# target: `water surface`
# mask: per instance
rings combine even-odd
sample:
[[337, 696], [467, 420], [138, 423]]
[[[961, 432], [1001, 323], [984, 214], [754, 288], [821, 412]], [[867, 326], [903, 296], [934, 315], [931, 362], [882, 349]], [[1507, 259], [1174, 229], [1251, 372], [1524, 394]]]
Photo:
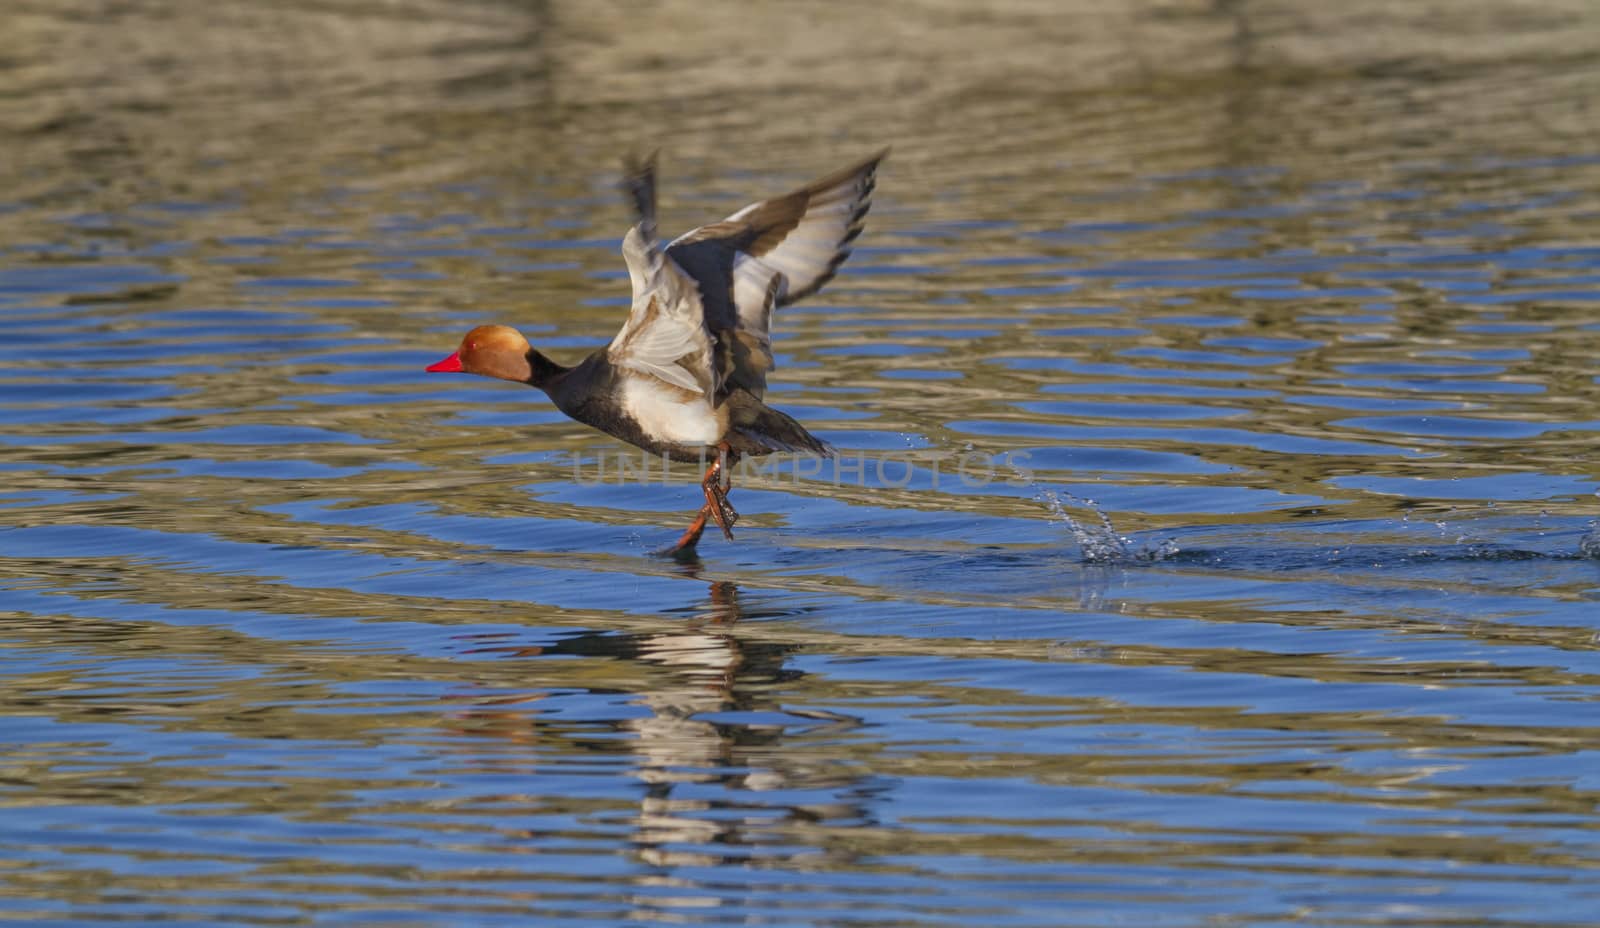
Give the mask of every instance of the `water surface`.
[[[288, 8], [225, 1], [203, 22], [166, 5], [81, 2], [0, 11], [0, 33], [20, 37], [0, 71], [0, 677], [0, 918], [33, 924], [464, 925], [1587, 925], [1597, 912], [1600, 647], [1600, 150], [1593, 133], [1600, 23], [1587, 4], [1220, 4], [752, 6], [727, 18], [684, 4], [464, 3]], [[698, 565], [656, 559], [698, 505], [692, 468], [617, 472], [638, 460], [513, 384], [424, 374], [476, 322], [510, 322], [566, 361], [606, 343], [628, 303], [615, 164], [627, 147], [662, 147], [664, 228], [677, 232], [889, 144], [895, 146], [857, 254], [825, 292], [779, 314], [773, 401], [841, 449], [837, 462], [746, 468], [732, 496], [744, 517], [733, 544], [708, 535]]]

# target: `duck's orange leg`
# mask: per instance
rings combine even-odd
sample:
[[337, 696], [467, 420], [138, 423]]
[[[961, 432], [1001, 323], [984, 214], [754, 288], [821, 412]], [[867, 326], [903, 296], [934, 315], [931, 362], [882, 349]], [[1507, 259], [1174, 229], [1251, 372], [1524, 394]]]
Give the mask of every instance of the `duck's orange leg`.
[[718, 457], [705, 472], [701, 484], [706, 502], [675, 545], [661, 553], [668, 556], [681, 557], [692, 556], [709, 520], [714, 520], [727, 539], [732, 540], [731, 528], [737, 521], [738, 515], [726, 498], [731, 478], [727, 471], [727, 466], [737, 460], [737, 455], [724, 444], [718, 446]]
[[692, 557], [704, 530], [711, 511], [710, 506], [702, 508], [686, 530], [673, 546], [660, 552], [661, 555], [682, 559]]

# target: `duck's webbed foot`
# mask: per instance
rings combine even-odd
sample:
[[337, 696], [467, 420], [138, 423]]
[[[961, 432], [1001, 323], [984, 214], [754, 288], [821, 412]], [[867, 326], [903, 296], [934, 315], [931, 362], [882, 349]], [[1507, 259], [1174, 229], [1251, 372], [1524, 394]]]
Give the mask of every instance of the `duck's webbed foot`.
[[725, 443], [718, 446], [719, 457], [708, 469], [702, 481], [702, 487], [707, 503], [702, 515], [709, 513], [728, 540], [733, 540], [732, 527], [738, 522], [738, 514], [728, 501], [727, 492], [732, 487], [728, 469], [737, 459], [737, 453], [730, 451]]
[[702, 511], [702, 515], [709, 514], [728, 540], [733, 540], [732, 527], [737, 523], [739, 516], [727, 499], [726, 490], [717, 485], [707, 485], [703, 487], [707, 503]]

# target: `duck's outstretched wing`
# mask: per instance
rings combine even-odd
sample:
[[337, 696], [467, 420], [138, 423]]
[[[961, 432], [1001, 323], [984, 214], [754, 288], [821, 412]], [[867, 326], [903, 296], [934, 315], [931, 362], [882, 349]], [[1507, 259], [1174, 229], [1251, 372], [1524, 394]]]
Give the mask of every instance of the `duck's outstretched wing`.
[[[863, 229], [863, 219], [870, 208], [876, 169], [888, 153], [887, 147], [863, 161], [830, 174], [787, 194], [750, 204], [720, 221], [697, 228], [671, 242], [667, 252], [686, 267], [700, 262], [684, 260], [679, 256], [714, 248], [734, 251], [736, 265], [755, 258], [769, 271], [783, 274], [785, 289], [775, 306], [782, 307], [814, 293], [832, 278], [851, 251], [850, 245]], [[760, 274], [751, 274], [753, 286], [749, 292], [749, 305], [759, 308], [766, 288]], [[738, 300], [741, 310], [747, 305], [745, 300]]]
[[653, 378], [683, 390], [713, 398], [722, 381], [715, 358], [714, 339], [707, 327], [700, 290], [665, 253], [656, 236], [656, 159], [654, 154], [642, 160], [630, 159], [626, 162], [624, 186], [638, 218], [623, 240], [622, 252], [628, 268], [633, 296], [629, 317], [608, 347], [606, 358], [612, 366]]
[[885, 149], [864, 160], [830, 174], [787, 194], [753, 203], [718, 222], [699, 227], [674, 240], [665, 251], [669, 259], [694, 279], [702, 293], [708, 326], [712, 331], [737, 330], [734, 339], [724, 338], [732, 365], [728, 376], [760, 395], [764, 391], [766, 374], [773, 366], [769, 335], [771, 311], [818, 291], [847, 259], [870, 206], [877, 167], [889, 151]]

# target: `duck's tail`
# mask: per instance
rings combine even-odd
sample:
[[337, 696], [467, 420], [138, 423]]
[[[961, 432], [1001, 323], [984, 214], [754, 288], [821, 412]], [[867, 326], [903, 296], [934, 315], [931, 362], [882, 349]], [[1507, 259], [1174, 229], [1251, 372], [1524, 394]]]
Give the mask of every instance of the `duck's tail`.
[[810, 433], [793, 418], [763, 403], [744, 391], [735, 391], [731, 420], [727, 438], [730, 449], [746, 456], [758, 456], [781, 452], [815, 455], [821, 457], [832, 457], [836, 450], [826, 442]]

